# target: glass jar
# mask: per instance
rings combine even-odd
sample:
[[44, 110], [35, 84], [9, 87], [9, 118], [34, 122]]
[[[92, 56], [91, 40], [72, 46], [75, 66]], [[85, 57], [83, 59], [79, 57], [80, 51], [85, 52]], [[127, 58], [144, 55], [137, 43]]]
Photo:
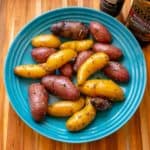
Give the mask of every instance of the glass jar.
[[150, 0], [134, 0], [128, 16], [126, 26], [127, 24], [127, 26], [133, 33], [137, 38], [139, 41], [146, 42], [150, 42]]

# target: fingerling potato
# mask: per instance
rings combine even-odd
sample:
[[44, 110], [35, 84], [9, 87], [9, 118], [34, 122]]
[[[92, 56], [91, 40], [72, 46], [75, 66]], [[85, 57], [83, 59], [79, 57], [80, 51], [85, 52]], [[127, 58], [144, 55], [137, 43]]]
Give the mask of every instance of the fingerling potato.
[[27, 78], [40, 78], [46, 75], [51, 73], [51, 72], [45, 69], [44, 66], [46, 67], [46, 64], [28, 64], [24, 65], [20, 65], [15, 67], [14, 72], [16, 75]]
[[79, 89], [72, 83], [70, 79], [64, 76], [50, 75], [51, 76], [47, 76], [43, 77], [41, 82], [50, 93], [55, 95], [63, 99], [68, 100], [75, 100], [79, 99], [80, 93]]
[[119, 60], [123, 55], [122, 51], [118, 48], [112, 45], [104, 43], [96, 43], [92, 46], [94, 47], [92, 48], [94, 52], [103, 52], [107, 54], [109, 56], [110, 60]]
[[80, 85], [84, 83], [88, 77], [97, 71], [101, 69], [108, 63], [109, 59], [108, 55], [107, 55], [104, 53], [98, 52], [100, 53], [96, 53], [92, 55], [80, 66], [78, 71], [77, 74], [77, 81], [78, 85]]
[[47, 92], [43, 85], [42, 85], [39, 83], [34, 83], [30, 85], [29, 88], [29, 100], [31, 112], [34, 119], [34, 120], [38, 122], [43, 120], [47, 112], [48, 104], [48, 99], [49, 97]]
[[70, 116], [81, 109], [84, 105], [85, 104], [85, 100], [82, 98], [79, 99], [75, 101], [62, 100], [49, 105], [48, 108], [48, 114], [52, 116], [61, 117], [65, 117]]
[[94, 119], [96, 115], [96, 110], [92, 104], [91, 105], [90, 98], [87, 98], [86, 102], [86, 106], [82, 109], [79, 111], [73, 114], [73, 116], [72, 116], [67, 120], [66, 125], [67, 129], [70, 131], [78, 131], [84, 128], [91, 123]]
[[43, 47], [58, 48], [59, 47], [61, 43], [60, 39], [56, 36], [52, 34], [41, 34], [43, 35], [39, 35], [33, 38], [32, 41], [32, 46], [37, 47]]
[[117, 62], [110, 61], [103, 69], [104, 74], [108, 77], [115, 81], [120, 82], [128, 82], [129, 80], [129, 74], [127, 70], [124, 66]]
[[77, 56], [77, 54], [74, 50], [70, 49], [63, 49], [65, 50], [61, 50], [49, 56], [46, 63], [49, 69], [49, 71], [51, 71], [55, 70], [59, 68], [71, 60]]
[[110, 43], [112, 38], [110, 33], [106, 27], [100, 23], [98, 22], [93, 22], [95, 21], [89, 23], [91, 24], [89, 25], [90, 31], [94, 39], [99, 42], [106, 43]]
[[62, 76], [63, 75], [67, 77], [71, 78], [73, 74], [73, 68], [71, 64], [72, 63], [68, 63], [64, 65], [60, 68], [60, 72]]
[[122, 89], [121, 88], [121, 87], [111, 80], [103, 79], [94, 79], [92, 80], [87, 80], [83, 85], [79, 86], [80, 92], [88, 96], [97, 97], [97, 96], [104, 97], [105, 97], [113, 101], [118, 101], [116, 100], [120, 101], [124, 99], [124, 93]]
[[63, 21], [56, 23], [52, 25], [51, 30], [54, 34], [62, 37], [69, 38], [75, 40], [82, 40], [86, 38], [87, 38], [89, 31], [88, 27], [84, 24], [80, 22], [66, 21]]
[[91, 102], [95, 108], [96, 110], [100, 111], [104, 111], [112, 107], [112, 102], [109, 100], [105, 98], [99, 97], [93, 97], [92, 99], [91, 97]]
[[57, 51], [53, 48], [41, 47], [36, 48], [32, 49], [31, 56], [32, 54], [32, 57], [36, 62], [41, 63], [45, 63], [46, 62], [48, 57], [52, 54], [56, 52]]
[[91, 51], [82, 51], [84, 52], [80, 52], [77, 57], [74, 65], [73, 68], [74, 71], [77, 72], [79, 68], [84, 62], [86, 60], [94, 53]]
[[60, 49], [72, 49], [78, 52], [89, 50], [93, 45], [93, 40], [89, 39], [89, 40], [75, 41], [70, 41], [63, 43], [60, 45]]

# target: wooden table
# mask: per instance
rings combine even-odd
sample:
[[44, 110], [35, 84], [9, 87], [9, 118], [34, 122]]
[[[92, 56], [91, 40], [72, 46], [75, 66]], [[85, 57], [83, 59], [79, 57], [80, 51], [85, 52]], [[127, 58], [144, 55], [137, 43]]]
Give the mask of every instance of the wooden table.
[[[150, 150], [150, 86], [150, 73], [149, 69], [148, 70], [148, 76], [147, 85], [144, 97], [140, 106], [130, 121], [117, 132], [108, 137], [101, 140], [89, 143], [81, 144], [69, 144], [57, 142], [53, 140], [48, 139], [42, 136], [35, 132], [20, 120], [20, 119], [13, 110], [9, 103], [4, 86], [3, 81], [3, 73], [2, 69], [4, 65], [5, 56], [6, 56], [8, 48], [15, 36], [24, 25], [29, 21], [35, 17], [49, 10], [61, 7], [74, 6], [84, 6], [93, 8], [99, 10], [99, 0], [0, 0], [0, 63], [0, 69], [1, 67], [0, 80], [1, 84], [0, 85], [0, 150], [49, 150], [98, 150], [146, 150]], [[119, 18], [120, 20], [125, 21], [131, 4], [131, 0], [126, 0], [121, 14]], [[147, 67], [150, 68], [150, 45], [143, 48], [143, 50], [147, 64]]]

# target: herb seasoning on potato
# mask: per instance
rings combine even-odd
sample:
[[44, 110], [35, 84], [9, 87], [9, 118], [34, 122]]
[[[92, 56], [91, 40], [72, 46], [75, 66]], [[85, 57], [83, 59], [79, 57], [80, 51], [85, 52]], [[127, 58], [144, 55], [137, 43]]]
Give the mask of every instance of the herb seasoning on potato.
[[77, 74], [77, 81], [78, 85], [80, 85], [84, 83], [88, 77], [97, 71], [101, 69], [108, 63], [109, 59], [108, 55], [107, 55], [104, 53], [98, 52], [100, 53], [96, 53], [92, 55], [80, 66], [78, 71]]
[[51, 30], [53, 34], [54, 32], [54, 34], [62, 37], [69, 38], [75, 40], [82, 40], [87, 38], [89, 33], [89, 31], [88, 27], [84, 24], [80, 22], [66, 21], [62, 21], [60, 22], [59, 22], [55, 24], [52, 25]]
[[110, 61], [103, 69], [104, 74], [108, 77], [115, 81], [120, 82], [128, 82], [129, 80], [129, 74], [127, 70], [124, 66], [117, 62]]
[[67, 129], [70, 131], [78, 131], [84, 128], [91, 123], [94, 119], [96, 115], [96, 110], [93, 105], [92, 105], [90, 100], [92, 99], [88, 97], [86, 100], [86, 106], [84, 108], [77, 112], [67, 120], [66, 125]]
[[43, 120], [47, 112], [48, 104], [48, 99], [49, 97], [47, 92], [43, 85], [42, 85], [39, 83], [34, 83], [30, 85], [29, 88], [29, 100], [31, 112], [34, 119], [34, 120], [38, 122]]
[[85, 101], [82, 97], [77, 100], [76, 101], [62, 100], [59, 101], [49, 105], [48, 108], [48, 114], [52, 116], [61, 117], [65, 117], [73, 115], [74, 113], [78, 111], [84, 106], [85, 102]]
[[110, 60], [115, 60], [115, 61], [120, 59], [123, 55], [121, 50], [118, 48], [112, 45], [104, 43], [96, 43], [92, 46], [94, 47], [92, 48], [94, 52], [103, 52], [107, 54], [109, 56]]
[[64, 76], [50, 75], [51, 76], [46, 76], [42, 78], [42, 83], [49, 92], [63, 99], [68, 100], [75, 100], [79, 99], [80, 96], [80, 92], [78, 88], [72, 83], [70, 79]]
[[61, 42], [58, 37], [52, 34], [41, 34], [43, 35], [39, 35], [33, 38], [32, 41], [32, 46], [37, 47], [45, 47], [56, 48], [60, 46]]
[[48, 67], [49, 71], [53, 71], [61, 67], [70, 61], [77, 56], [77, 54], [74, 50], [70, 49], [63, 49], [65, 50], [61, 50], [49, 56], [46, 63]]
[[97, 97], [97, 96], [104, 97], [105, 97], [113, 101], [120, 101], [124, 99], [124, 93], [121, 87], [111, 80], [105, 79], [93, 79], [91, 80], [87, 80], [83, 85], [79, 86], [80, 92], [88, 96]]
[[75, 41], [71, 41], [65, 42], [60, 45], [60, 49], [72, 49], [78, 52], [89, 50], [93, 45], [93, 40], [89, 39], [87, 40]]

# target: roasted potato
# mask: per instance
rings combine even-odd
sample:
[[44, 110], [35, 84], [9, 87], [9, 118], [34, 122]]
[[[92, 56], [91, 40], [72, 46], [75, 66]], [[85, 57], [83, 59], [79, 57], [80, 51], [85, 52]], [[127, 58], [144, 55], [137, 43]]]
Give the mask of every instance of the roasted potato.
[[108, 55], [107, 55], [104, 53], [98, 52], [100, 53], [96, 53], [92, 55], [80, 66], [78, 71], [77, 74], [77, 81], [78, 85], [80, 85], [84, 83], [88, 77], [97, 71], [101, 69], [108, 63], [109, 59]]
[[107, 54], [109, 56], [110, 60], [119, 60], [123, 55], [122, 51], [118, 48], [112, 45], [104, 43], [95, 43], [93, 46], [93, 51], [96, 52], [103, 52]]
[[80, 92], [76, 86], [70, 81], [70, 79], [64, 76], [50, 75], [51, 76], [47, 76], [43, 77], [41, 82], [50, 93], [55, 95], [63, 99], [68, 100], [75, 100], [79, 99], [80, 93]]
[[60, 49], [72, 49], [78, 52], [89, 50], [91, 48], [93, 44], [93, 40], [89, 39], [88, 40], [76, 41], [71, 41], [65, 42], [60, 45]]
[[89, 31], [88, 27], [84, 24], [80, 22], [63, 21], [62, 21], [60, 22], [59, 22], [55, 24], [52, 25], [51, 30], [54, 34], [62, 37], [69, 38], [75, 40], [82, 40], [87, 38]]
[[59, 47], [61, 43], [60, 39], [56, 36], [52, 34], [41, 34], [43, 35], [39, 35], [33, 38], [32, 41], [32, 46], [37, 47], [43, 47], [58, 48]]
[[82, 51], [84, 52], [80, 52], [77, 57], [74, 65], [73, 68], [74, 71], [77, 72], [79, 68], [84, 62], [85, 61], [94, 53], [91, 51]]
[[68, 63], [64, 65], [60, 68], [60, 72], [62, 76], [63, 75], [67, 77], [71, 78], [73, 74], [73, 67], [71, 63]]
[[115, 81], [122, 82], [128, 82], [129, 80], [129, 74], [127, 70], [124, 66], [117, 62], [110, 61], [103, 69], [104, 74], [110, 78]]
[[50, 74], [52, 73], [44, 68], [46, 68], [46, 64], [28, 64], [24, 65], [16, 66], [14, 70], [14, 73], [19, 76], [27, 78], [40, 78], [48, 74]]
[[109, 100], [105, 98], [99, 97], [93, 97], [92, 99], [91, 97], [91, 102], [95, 108], [95, 109], [99, 111], [103, 111], [108, 109], [112, 107], [112, 102]]
[[91, 22], [90, 21], [89, 29], [90, 27], [90, 31], [94, 39], [98, 42], [106, 43], [110, 43], [112, 38], [110, 33], [106, 27], [100, 23], [98, 22], [93, 22], [95, 21]]
[[49, 71], [52, 71], [57, 69], [61, 67], [68, 62], [77, 56], [77, 54], [74, 50], [70, 49], [63, 49], [65, 50], [61, 50], [49, 56], [46, 63], [48, 67]]
[[82, 98], [79, 99], [75, 101], [62, 100], [49, 105], [48, 108], [48, 114], [52, 116], [61, 117], [65, 117], [70, 116], [81, 109], [84, 105], [85, 104], [85, 100]]
[[39, 121], [38, 122], [43, 120], [47, 112], [48, 104], [48, 99], [49, 97], [47, 92], [43, 85], [42, 85], [39, 83], [34, 83], [30, 85], [29, 88], [29, 102], [32, 115], [35, 121]]
[[94, 119], [96, 115], [96, 110], [92, 104], [91, 105], [90, 98], [87, 98], [86, 102], [86, 106], [82, 109], [79, 111], [73, 114], [73, 116], [72, 116], [67, 120], [66, 125], [67, 129], [70, 131], [78, 131], [84, 128], [91, 123]]
[[111, 80], [103, 79], [94, 79], [92, 80], [87, 80], [83, 85], [79, 86], [80, 92], [88, 96], [97, 97], [97, 96], [104, 97], [105, 97], [113, 101], [120, 101], [124, 99], [124, 93], [122, 89], [121, 88], [121, 87]]
[[57, 51], [53, 48], [41, 47], [36, 48], [32, 49], [31, 56], [32, 54], [32, 57], [36, 62], [41, 63], [45, 63], [46, 62], [48, 57], [52, 54], [56, 52]]

